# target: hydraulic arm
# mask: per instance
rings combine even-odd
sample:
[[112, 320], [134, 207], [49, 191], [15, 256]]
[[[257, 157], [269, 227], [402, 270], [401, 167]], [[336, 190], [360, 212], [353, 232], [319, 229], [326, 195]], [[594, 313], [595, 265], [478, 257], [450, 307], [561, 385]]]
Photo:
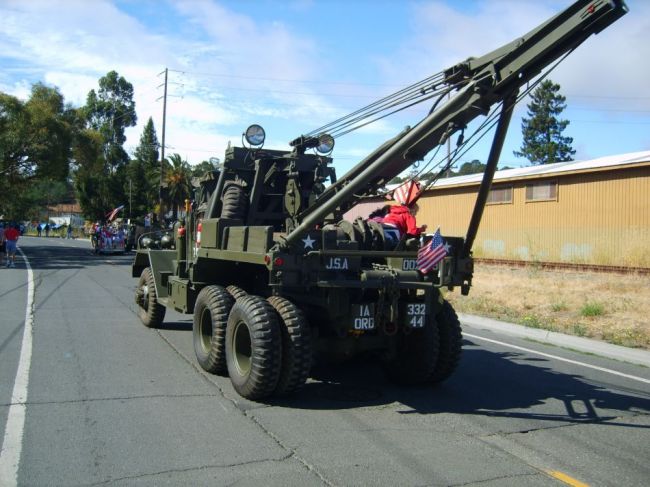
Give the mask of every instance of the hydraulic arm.
[[[290, 244], [303, 237], [304, 233], [323, 221], [325, 217], [338, 209], [344, 211], [354, 206], [360, 195], [372, 194], [416, 161], [421, 160], [434, 148], [443, 143], [455, 133], [465, 128], [468, 123], [480, 115], [487, 115], [494, 104], [503, 103], [501, 117], [482, 186], [468, 234], [466, 249], [468, 253], [482, 212], [481, 194], [487, 195], [496, 166], [518, 90], [555, 61], [568, 54], [591, 35], [596, 34], [613, 23], [628, 11], [623, 0], [578, 0], [569, 7], [525, 35], [479, 58], [470, 58], [444, 71], [441, 83], [453, 97], [438, 108], [432, 111], [413, 128], [409, 128], [385, 143], [325, 190], [315, 203], [298, 215], [299, 224], [286, 238], [286, 243]], [[429, 87], [432, 91], [441, 87], [437, 85]]]

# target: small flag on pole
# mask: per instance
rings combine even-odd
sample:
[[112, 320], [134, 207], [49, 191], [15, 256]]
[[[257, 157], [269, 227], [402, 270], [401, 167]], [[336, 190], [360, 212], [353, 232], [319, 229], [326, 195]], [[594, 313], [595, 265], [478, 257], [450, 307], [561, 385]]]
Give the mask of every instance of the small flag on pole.
[[118, 212], [124, 208], [124, 205], [120, 205], [122, 206], [117, 207], [107, 214], [107, 217], [108, 221], [112, 221], [117, 215]]
[[417, 269], [421, 271], [424, 275], [428, 272], [448, 254], [448, 247], [444, 242], [440, 233], [440, 229], [437, 229], [431, 241], [421, 246], [418, 252], [417, 259]]

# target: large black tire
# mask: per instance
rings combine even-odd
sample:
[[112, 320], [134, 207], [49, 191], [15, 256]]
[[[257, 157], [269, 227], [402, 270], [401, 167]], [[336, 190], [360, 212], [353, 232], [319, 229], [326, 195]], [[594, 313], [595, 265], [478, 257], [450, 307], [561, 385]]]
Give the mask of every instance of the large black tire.
[[135, 295], [135, 300], [138, 307], [138, 315], [144, 325], [149, 328], [158, 328], [162, 323], [164, 319], [166, 308], [158, 303], [154, 278], [150, 267], [146, 267], [142, 272], [138, 283]]
[[228, 317], [235, 300], [225, 289], [219, 286], [212, 285], [204, 288], [200, 291], [195, 304], [193, 324], [193, 341], [196, 358], [200, 366], [208, 372], [216, 374], [225, 374], [227, 370], [225, 351], [225, 339]]
[[400, 333], [394, 337], [398, 340], [396, 353], [394, 357], [384, 363], [386, 372], [389, 378], [400, 385], [415, 385], [429, 383], [433, 378], [438, 360], [439, 342], [438, 328], [435, 321], [428, 317], [423, 328], [414, 329], [409, 333]]
[[288, 395], [303, 386], [309, 376], [311, 368], [313, 351], [312, 352], [311, 330], [305, 316], [295, 304], [281, 297], [274, 296], [267, 299], [280, 317], [282, 340], [282, 362], [279, 380], [275, 391], [275, 395]]
[[442, 310], [436, 315], [436, 320], [438, 324], [439, 338], [439, 346], [438, 361], [430, 382], [437, 383], [442, 382], [451, 376], [459, 364], [462, 348], [462, 331], [460, 322], [454, 309], [447, 301], [444, 301]]
[[232, 184], [227, 187], [223, 195], [222, 203], [221, 218], [244, 220], [246, 215], [247, 199], [246, 193], [242, 187], [236, 184]]
[[253, 400], [262, 399], [271, 395], [276, 389], [280, 374], [282, 359], [281, 329], [275, 310], [267, 301], [258, 296], [248, 295], [237, 300], [232, 308], [228, 320], [226, 336], [226, 358], [229, 375], [234, 388], [243, 397]]
[[248, 295], [246, 291], [239, 287], [234, 285], [231, 285], [226, 288], [227, 292], [236, 300]]

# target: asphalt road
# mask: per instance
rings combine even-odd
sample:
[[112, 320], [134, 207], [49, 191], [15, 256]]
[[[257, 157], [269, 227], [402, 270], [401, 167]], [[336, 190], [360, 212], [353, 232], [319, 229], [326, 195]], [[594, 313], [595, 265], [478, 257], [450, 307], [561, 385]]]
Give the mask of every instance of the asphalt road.
[[[93, 256], [88, 242], [54, 239], [22, 238], [19, 243], [32, 268], [34, 295], [31, 344], [23, 332], [31, 314], [26, 312], [30, 275], [22, 258], [16, 269], [0, 269], [0, 437], [4, 438], [0, 470], [0, 484], [55, 485], [454, 485], [647, 485], [650, 478], [650, 369], [468, 327], [462, 362], [456, 374], [439, 388], [398, 388], [386, 381], [378, 365], [362, 361], [316, 370], [302, 392], [288, 399], [262, 404], [241, 399], [226, 378], [208, 375], [196, 366], [192, 345], [191, 317], [168, 311], [163, 330], [147, 330], [137, 319], [132, 295], [136, 282], [130, 276], [131, 256]], [[32, 349], [27, 374], [25, 347]], [[556, 359], [548, 355], [569, 359], [579, 364]], [[27, 400], [19, 394], [23, 386]]]

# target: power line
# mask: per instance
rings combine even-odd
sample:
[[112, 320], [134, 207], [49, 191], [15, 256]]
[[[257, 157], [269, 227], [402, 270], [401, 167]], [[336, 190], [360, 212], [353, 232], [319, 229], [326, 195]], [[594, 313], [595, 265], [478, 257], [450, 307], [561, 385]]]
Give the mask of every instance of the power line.
[[[170, 72], [207, 77], [238, 79], [244, 79], [260, 81], [271, 81], [288, 82], [303, 83], [307, 85], [317, 84], [351, 86], [371, 86], [393, 88], [398, 88], [404, 85], [377, 83], [353, 82], [326, 80], [312, 80], [293, 78], [283, 78], [269, 77], [249, 76], [220, 73], [215, 73], [175, 69], [169, 69]], [[563, 96], [570, 98], [610, 99], [621, 100], [650, 100], [650, 96], [627, 96], [571, 94], [570, 93]], [[259, 90], [263, 92], [269, 90]]]
[[245, 79], [261, 81], [271, 81], [290, 82], [314, 84], [339, 85], [354, 86], [368, 86], [387, 87], [394, 88], [400, 86], [396, 85], [373, 83], [349, 82], [335, 81], [313, 80], [296, 79], [286, 78], [259, 77], [251, 76], [234, 75], [219, 73], [215, 73], [199, 72], [184, 70], [169, 69], [170, 72], [174, 72], [182, 74], [190, 74], [200, 76], [222, 78]]

